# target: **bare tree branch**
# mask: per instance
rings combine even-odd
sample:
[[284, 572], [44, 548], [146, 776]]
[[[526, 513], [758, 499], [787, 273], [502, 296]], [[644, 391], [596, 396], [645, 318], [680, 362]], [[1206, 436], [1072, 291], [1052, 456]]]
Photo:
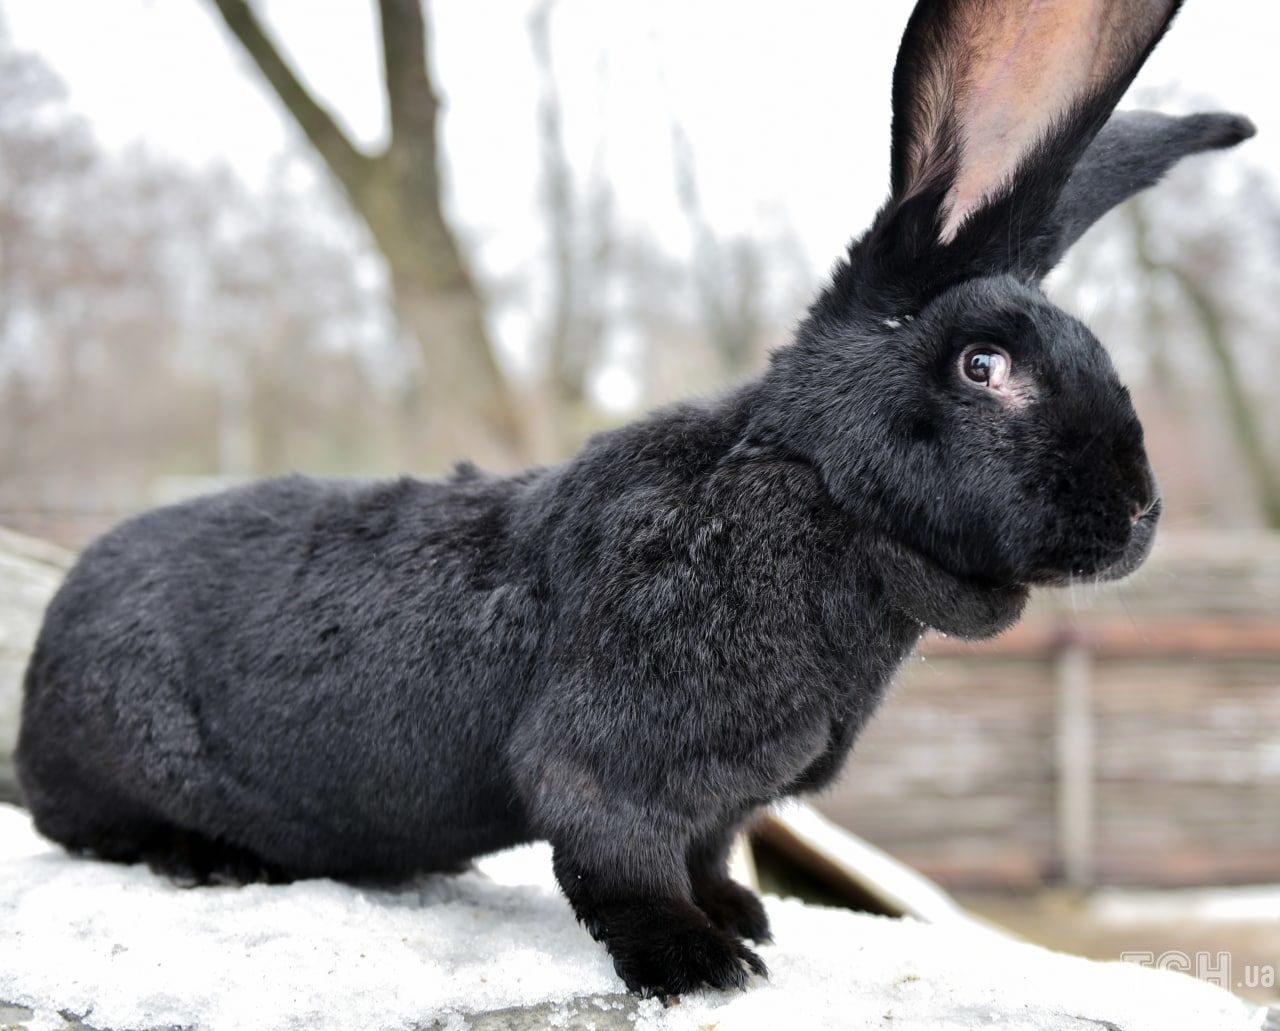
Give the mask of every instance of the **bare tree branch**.
[[421, 0], [379, 0], [385, 84], [392, 138], [384, 154], [372, 156], [361, 153], [300, 81], [266, 33], [247, 0], [212, 0], [232, 34], [238, 39], [345, 190], [387, 262], [400, 325], [416, 341], [425, 360], [427, 415], [440, 456], [466, 453], [504, 467], [517, 464], [524, 448], [524, 432], [485, 323], [483, 302], [456, 237], [443, 216], [436, 133], [439, 104], [431, 80], [426, 21]]
[[372, 161], [353, 145], [331, 115], [307, 90], [269, 36], [247, 0], [212, 0], [227, 27], [240, 43], [301, 129], [347, 192], [355, 199], [364, 187]]

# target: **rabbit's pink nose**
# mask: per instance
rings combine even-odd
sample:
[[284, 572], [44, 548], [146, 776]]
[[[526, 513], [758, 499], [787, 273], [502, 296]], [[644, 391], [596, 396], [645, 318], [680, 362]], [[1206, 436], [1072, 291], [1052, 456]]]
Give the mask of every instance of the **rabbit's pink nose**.
[[1131, 502], [1129, 508], [1129, 517], [1132, 524], [1137, 524], [1151, 509], [1153, 503], [1149, 503]]

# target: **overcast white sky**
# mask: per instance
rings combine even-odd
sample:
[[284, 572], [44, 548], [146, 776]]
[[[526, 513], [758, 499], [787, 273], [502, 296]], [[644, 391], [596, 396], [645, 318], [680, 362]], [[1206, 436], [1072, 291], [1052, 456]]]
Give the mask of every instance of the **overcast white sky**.
[[[560, 0], [552, 44], [566, 102], [571, 149], [580, 171], [602, 152], [623, 220], [647, 227], [671, 249], [684, 249], [686, 231], [673, 197], [669, 125], [677, 118], [693, 142], [705, 202], [718, 229], [766, 237], [783, 223], [793, 226], [816, 270], [823, 270], [879, 203], [886, 188], [889, 72], [910, 1], [737, 0]], [[71, 104], [87, 118], [101, 142], [114, 149], [134, 144], [196, 164], [225, 160], [251, 181], [263, 179], [294, 132], [212, 15], [207, 0], [0, 0], [13, 44], [41, 54], [67, 83]], [[526, 0], [434, 0], [436, 75], [449, 104], [445, 132], [456, 216], [478, 242], [492, 273], [518, 268], [537, 247], [536, 79], [529, 48]], [[1248, 161], [1280, 169], [1280, 5], [1256, 0], [1188, 0], [1179, 22], [1148, 65], [1137, 88], [1169, 87], [1254, 116], [1263, 132], [1249, 146]], [[300, 70], [360, 141], [376, 142], [385, 131], [372, 3], [367, 0], [260, 0], [258, 6]]]

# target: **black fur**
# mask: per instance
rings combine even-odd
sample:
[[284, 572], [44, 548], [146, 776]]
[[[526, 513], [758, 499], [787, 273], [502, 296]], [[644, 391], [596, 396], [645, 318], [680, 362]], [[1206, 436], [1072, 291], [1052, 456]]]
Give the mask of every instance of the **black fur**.
[[[1035, 280], [1087, 223], [1185, 154], [1241, 138], [1241, 121], [1208, 114], [1191, 122], [1145, 116], [1113, 120], [1066, 184], [1037, 158], [948, 245], [935, 235], [945, 181], [908, 200], [895, 196], [762, 378], [710, 403], [681, 405], [595, 438], [566, 465], [491, 479], [466, 466], [450, 480], [360, 486], [287, 478], [151, 512], [126, 523], [89, 547], [50, 606], [26, 679], [18, 769], [39, 830], [72, 848], [116, 860], [144, 859], [190, 879], [391, 876], [457, 867], [478, 854], [539, 837], [553, 843], [556, 875], [581, 922], [606, 945], [629, 988], [657, 994], [741, 986], [764, 966], [742, 939], [769, 940], [760, 900], [726, 878], [729, 840], [758, 806], [830, 783], [901, 662], [927, 626], [976, 639], [1015, 621], [1032, 585], [1124, 575], [1146, 555], [1160, 508], [1135, 413], [1103, 350], [1085, 327], [1046, 302]], [[1012, 407], [960, 376], [959, 354], [977, 340], [1006, 349], [1028, 390]], [[1080, 155], [1100, 120], [1092, 99], [1036, 152]], [[898, 100], [910, 89], [911, 35], [899, 67]]]

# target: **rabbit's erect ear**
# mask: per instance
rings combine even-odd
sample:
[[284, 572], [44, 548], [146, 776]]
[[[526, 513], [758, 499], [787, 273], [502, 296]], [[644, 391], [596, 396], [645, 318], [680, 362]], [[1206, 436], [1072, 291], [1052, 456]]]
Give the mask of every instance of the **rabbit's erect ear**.
[[920, 0], [909, 22], [899, 52], [893, 83], [892, 199], [879, 228], [899, 262], [916, 266], [929, 250], [946, 249], [951, 268], [986, 266], [987, 271], [1021, 272], [1020, 262], [1035, 255], [1070, 171], [1104, 123], [1180, 6], [1181, 0]]
[[906, 198], [945, 179], [946, 189], [939, 228], [943, 242], [949, 241], [973, 212], [1008, 187], [1035, 150], [1057, 134], [1072, 133], [1077, 156], [1101, 124], [1080, 126], [1072, 116], [1083, 107], [1101, 105], [1104, 120], [1180, 7], [1180, 0], [921, 0], [904, 34], [894, 77], [893, 186], [895, 197]]

